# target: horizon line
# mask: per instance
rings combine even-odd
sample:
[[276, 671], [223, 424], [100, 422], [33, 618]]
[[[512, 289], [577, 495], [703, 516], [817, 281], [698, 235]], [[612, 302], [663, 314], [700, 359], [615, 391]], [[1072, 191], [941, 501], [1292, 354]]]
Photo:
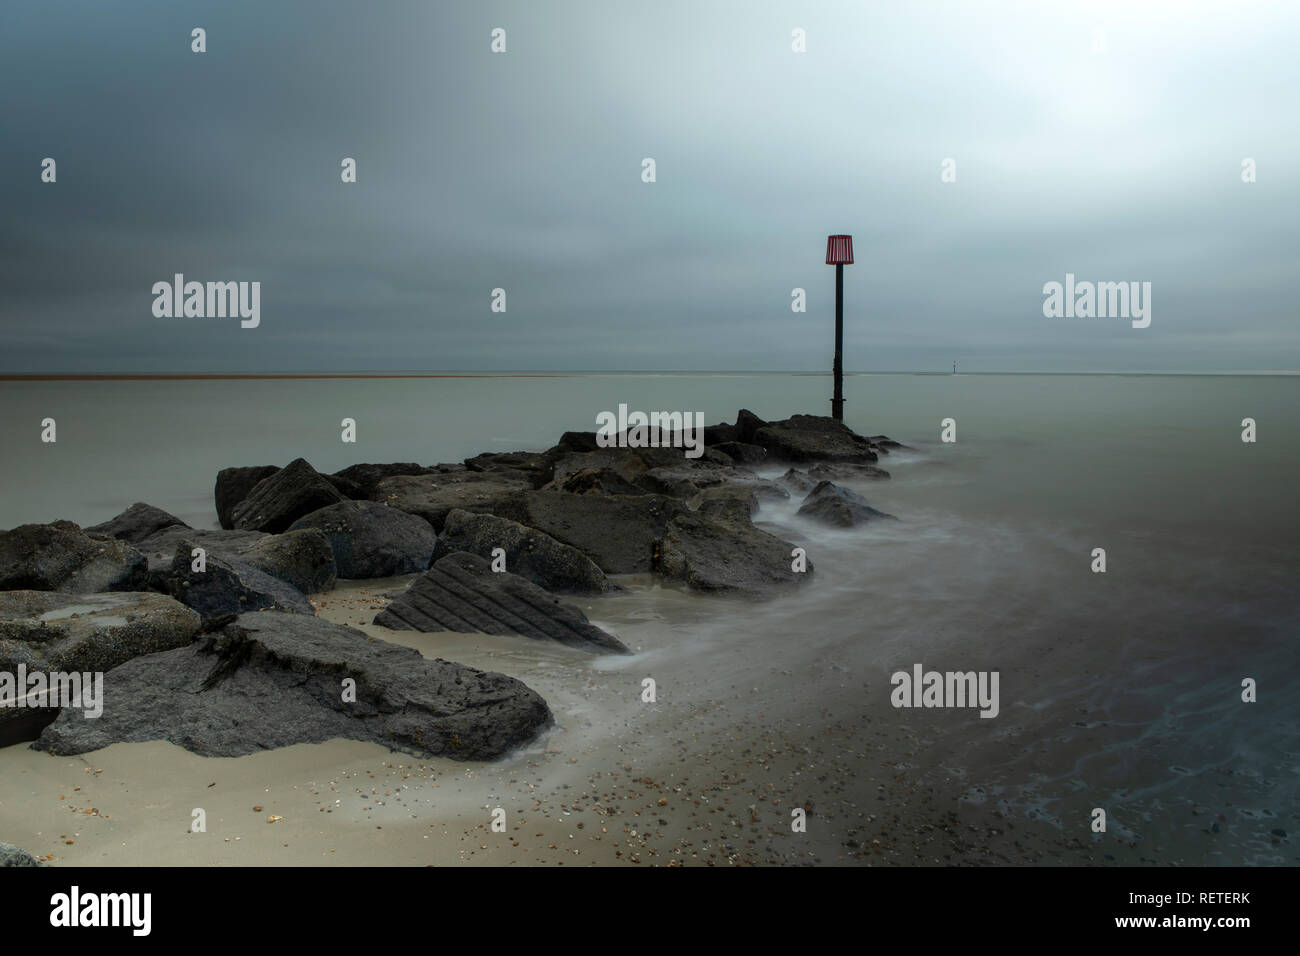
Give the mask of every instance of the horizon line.
[[[610, 369], [508, 371], [499, 370], [437, 371], [268, 372], [260, 373], [228, 372], [166, 373], [125, 372], [121, 373], [0, 373], [0, 382], [73, 381], [173, 381], [391, 379], [524, 378], [563, 378], [590, 375], [779, 375], [817, 377], [832, 377], [831, 371], [728, 369], [646, 369], [642, 370]], [[1111, 370], [1064, 371], [1058, 370], [1000, 370], [955, 372], [944, 370], [915, 369], [911, 370], [872, 370], [844, 371], [844, 376], [883, 375], [968, 376], [991, 375], [1114, 376], [1288, 377], [1300, 375], [1300, 370], [1218, 370], [1214, 371], [1162, 370], [1125, 371]]]

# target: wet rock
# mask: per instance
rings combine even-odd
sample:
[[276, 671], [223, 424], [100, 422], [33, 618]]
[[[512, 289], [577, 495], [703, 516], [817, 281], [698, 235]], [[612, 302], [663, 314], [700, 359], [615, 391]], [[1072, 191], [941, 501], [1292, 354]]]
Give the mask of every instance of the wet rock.
[[533, 583], [510, 572], [492, 572], [489, 560], [467, 552], [456, 552], [443, 557], [373, 619], [375, 624], [393, 629], [411, 629], [425, 632], [448, 631], [520, 636], [540, 640], [551, 640], [586, 651], [628, 653], [626, 647], [616, 638], [590, 623], [580, 609], [551, 595]]
[[231, 515], [235, 529], [277, 533], [285, 531], [298, 519], [312, 512], [347, 499], [306, 461], [299, 457], [283, 469], [259, 482], [249, 493], [245, 499], [232, 508]]
[[871, 464], [843, 462], [820, 462], [809, 467], [807, 475], [815, 481], [862, 480], [889, 479], [891, 477], [888, 471]]
[[353, 465], [334, 473], [335, 477], [345, 480], [355, 487], [357, 493], [349, 496], [355, 499], [369, 499], [380, 481], [386, 478], [396, 476], [409, 476], [439, 473], [439, 467], [430, 467], [408, 462], [379, 464], [363, 463]]
[[466, 469], [471, 472], [501, 473], [525, 479], [533, 489], [539, 488], [552, 480], [557, 456], [551, 452], [542, 453], [528, 452], [512, 452], [508, 453], [485, 453], [465, 460]]
[[259, 569], [244, 560], [212, 553], [206, 554], [204, 571], [194, 571], [192, 554], [193, 542], [185, 541], [177, 546], [170, 572], [161, 583], [166, 592], [199, 613], [205, 624], [227, 615], [267, 610], [314, 616], [314, 609], [303, 593], [286, 582]]
[[777, 479], [777, 483], [791, 492], [796, 494], [805, 495], [813, 489], [818, 482], [805, 472], [791, 467], [781, 477]]
[[651, 571], [656, 548], [673, 515], [688, 510], [683, 502], [660, 495], [580, 495], [551, 490], [540, 490], [517, 494], [498, 502], [493, 513], [538, 530], [560, 542], [576, 548], [590, 558], [607, 574], [642, 573]]
[[332, 552], [339, 577], [349, 579], [383, 578], [424, 571], [428, 569], [437, 538], [429, 523], [421, 517], [369, 500], [339, 503], [311, 513], [295, 522], [290, 531], [313, 529], [322, 534]]
[[490, 515], [455, 510], [448, 514], [434, 556], [435, 562], [447, 554], [459, 551], [468, 552], [492, 561], [494, 548], [504, 550], [506, 569], [549, 591], [574, 593], [601, 594], [614, 588], [597, 565], [578, 549], [562, 543], [542, 532], [510, 520]]
[[555, 479], [543, 487], [548, 490], [556, 490], [574, 494], [620, 494], [641, 495], [647, 492], [633, 484], [617, 471], [606, 467], [589, 467], [582, 468]]
[[492, 513], [501, 501], [518, 492], [532, 489], [529, 482], [516, 475], [465, 471], [458, 473], [392, 477], [380, 480], [373, 494], [373, 499], [426, 520], [437, 531], [441, 531], [447, 514], [454, 509]]
[[735, 425], [724, 423], [705, 427], [703, 438], [706, 447], [716, 447], [726, 443], [739, 441], [738, 431]]
[[0, 868], [15, 867], [42, 867], [46, 865], [28, 852], [8, 843], [0, 842]]
[[589, 432], [580, 432], [568, 431], [563, 434], [552, 452], [560, 451], [577, 453], [594, 451], [598, 450], [597, 433], [593, 431]]
[[10, 531], [0, 531], [0, 590], [30, 589], [76, 592], [123, 591], [145, 590], [148, 586], [147, 563], [144, 555], [126, 542], [106, 537], [90, 537], [77, 525], [68, 521], [57, 521], [52, 523], [22, 525]]
[[270, 536], [263, 532], [230, 530], [206, 530], [175, 526], [170, 526], [138, 542], [136, 546], [147, 558], [149, 573], [149, 588], [165, 592], [164, 580], [170, 573], [172, 564], [178, 545], [187, 541], [209, 553], [238, 558], [250, 547], [258, 541]]
[[728, 485], [735, 487], [742, 487], [751, 491], [758, 503], [788, 500], [791, 496], [790, 491], [783, 485], [777, 481], [742, 474], [728, 475]]
[[884, 435], [877, 435], [873, 436], [869, 436], [869, 440], [876, 449], [887, 454], [891, 450], [912, 450], [910, 447], [891, 439]]
[[712, 592], [727, 592], [755, 598], [769, 597], [773, 591], [799, 585], [812, 574], [813, 566], [809, 561], [805, 573], [792, 570], [792, 544], [754, 526], [735, 501], [728, 507], [721, 498], [715, 507], [699, 512], [684, 511], [673, 516], [664, 534], [656, 570], [667, 578], [681, 580], [694, 589]]
[[235, 527], [231, 513], [234, 507], [245, 499], [255, 486], [264, 479], [273, 475], [281, 469], [277, 465], [234, 467], [222, 469], [217, 476], [214, 491], [214, 501], [220, 527], [229, 530]]
[[751, 465], [760, 464], [767, 458], [767, 450], [761, 446], [733, 441], [729, 441], [710, 446], [716, 451], [726, 455], [737, 464]]
[[152, 592], [70, 593], [24, 590], [0, 592], [0, 671], [12, 671], [21, 662], [30, 670], [55, 671], [107, 671], [131, 658], [187, 644], [197, 635], [200, 625], [199, 615], [170, 597]]
[[727, 484], [703, 490], [690, 504], [698, 513], [731, 520], [747, 521], [761, 509], [759, 499], [753, 488], [740, 485]]
[[366, 498], [368, 494], [361, 484], [348, 478], [332, 474], [321, 475], [337, 491], [345, 498], [351, 500]]
[[647, 471], [637, 479], [638, 486], [648, 492], [683, 499], [689, 499], [705, 489], [722, 485], [728, 478], [727, 472], [712, 461], [705, 465], [679, 465], [653, 468]]
[[747, 444], [756, 444], [756, 438], [758, 430], [768, 424], [746, 408], [741, 409], [738, 413], [731, 440]]
[[[373, 742], [420, 757], [445, 756], [463, 760], [490, 760], [530, 741], [552, 721], [545, 700], [517, 679], [440, 660], [425, 660], [417, 651], [371, 639], [358, 630], [307, 616], [251, 612], [189, 646], [132, 660], [113, 671], [113, 688], [100, 719], [86, 720], [79, 712], [64, 710], [35, 743], [35, 748], [62, 755], [81, 754], [117, 743], [165, 739], [201, 756], [231, 757], [302, 743], [320, 743], [337, 738]], [[348, 680], [355, 682], [355, 700], [346, 692]]]
[[[148, 592], [125, 592], [70, 594], [50, 591], [18, 590], [0, 592], [0, 672], [16, 676], [21, 664], [29, 674], [106, 672], [133, 658], [189, 644], [199, 633], [200, 619], [197, 613], [167, 596]], [[59, 707], [0, 707], [0, 746], [33, 739], [56, 715]]]
[[333, 589], [338, 574], [333, 544], [320, 528], [308, 527], [295, 527], [282, 534], [266, 536], [254, 542], [242, 552], [241, 558], [254, 567], [288, 584], [305, 595]]
[[271, 535], [263, 532], [231, 530], [209, 531], [175, 527], [169, 527], [141, 541], [138, 546], [148, 559], [150, 588], [170, 594], [168, 582], [178, 547], [183, 543], [204, 549], [207, 554], [243, 561], [306, 594], [333, 588], [337, 573], [332, 550], [324, 537], [290, 531], [280, 535]]
[[168, 527], [189, 528], [182, 520], [160, 509], [142, 502], [137, 502], [115, 517], [103, 523], [85, 528], [85, 533], [89, 535], [100, 535], [125, 541], [134, 544]]
[[892, 520], [893, 516], [874, 509], [859, 495], [852, 491], [835, 485], [829, 481], [820, 481], [805, 499], [798, 512], [799, 515], [812, 518], [826, 524], [839, 527], [852, 527], [870, 520], [884, 518]]
[[755, 429], [751, 443], [763, 446], [772, 460], [796, 463], [816, 461], [847, 461], [869, 463], [878, 460], [867, 437], [858, 435], [842, 423], [825, 416], [796, 415], [786, 420], [766, 423]]

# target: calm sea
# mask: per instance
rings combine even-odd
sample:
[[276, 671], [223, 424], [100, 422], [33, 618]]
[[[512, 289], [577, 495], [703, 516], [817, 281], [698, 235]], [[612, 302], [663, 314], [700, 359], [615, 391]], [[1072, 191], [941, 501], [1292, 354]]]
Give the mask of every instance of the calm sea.
[[[808, 547], [817, 571], [811, 586], [742, 614], [725, 605], [705, 623], [691, 619], [720, 679], [800, 696], [767, 665], [827, 662], [857, 677], [876, 703], [888, 699], [890, 673], [919, 663], [938, 670], [998, 669], [1002, 712], [994, 721], [950, 713], [935, 719], [917, 765], [970, 803], [993, 806], [1075, 832], [1092, 807], [1107, 808], [1110, 832], [1189, 863], [1296, 863], [1300, 772], [1300, 660], [1300, 376], [902, 375], [854, 375], [846, 381], [847, 423], [864, 434], [886, 433], [915, 449], [882, 461], [894, 478], [862, 488], [872, 504], [903, 520], [851, 532], [820, 530], [793, 516], [795, 503], [760, 514], [773, 530]], [[199, 526], [216, 526], [211, 494], [216, 471], [228, 465], [283, 464], [301, 455], [326, 472], [360, 461], [452, 462], [482, 451], [546, 448], [565, 430], [594, 430], [596, 413], [626, 403], [633, 409], [703, 411], [706, 422], [731, 421], [742, 406], [765, 418], [828, 411], [829, 378], [786, 374], [581, 374], [563, 376], [324, 380], [0, 383], [0, 526], [65, 518], [84, 524], [105, 520], [136, 500], [158, 505]], [[341, 419], [356, 419], [358, 443], [340, 442]], [[1258, 703], [1241, 702], [1242, 679], [1258, 681]], [[41, 420], [57, 421], [57, 444], [41, 443]], [[941, 420], [956, 419], [956, 443], [940, 443]], [[1258, 442], [1241, 442], [1243, 418], [1257, 421]], [[1090, 571], [1094, 548], [1106, 550], [1107, 573]]]

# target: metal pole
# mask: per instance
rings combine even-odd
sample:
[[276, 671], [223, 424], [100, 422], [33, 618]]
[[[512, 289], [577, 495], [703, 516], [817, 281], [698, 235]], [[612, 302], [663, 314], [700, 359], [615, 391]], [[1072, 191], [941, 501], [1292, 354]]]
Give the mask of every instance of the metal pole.
[[842, 370], [843, 308], [843, 264], [836, 264], [835, 350], [833, 367], [834, 391], [832, 401], [832, 418], [837, 421], [842, 421], [844, 400], [843, 393]]

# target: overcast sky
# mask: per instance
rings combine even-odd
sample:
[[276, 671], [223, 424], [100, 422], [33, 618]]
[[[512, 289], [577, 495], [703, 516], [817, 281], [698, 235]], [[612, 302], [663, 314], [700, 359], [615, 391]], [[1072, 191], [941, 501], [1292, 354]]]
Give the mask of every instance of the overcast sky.
[[[857, 263], [845, 269], [846, 368], [1002, 370], [1259, 370], [1300, 368], [1300, 121], [1300, 4], [1275, 2], [952, 3], [546, 2], [86, 2], [7, 0], [0, 11], [0, 372], [101, 372], [611, 369], [828, 369], [833, 341], [834, 269], [823, 264], [827, 233], [852, 233]], [[1043, 318], [1043, 285], [1070, 271], [1080, 280], [1152, 282], [1152, 322]], [[261, 281], [261, 326], [243, 330], [236, 319], [154, 318], [152, 286], [180, 272], [193, 281]], [[342, 158], [357, 159], [358, 183], [340, 182]], [[207, 29], [207, 53], [191, 53], [192, 28]], [[507, 53], [490, 52], [492, 28], [506, 29]], [[57, 160], [57, 183], [40, 182], [43, 158]], [[807, 289], [807, 313], [791, 312], [793, 288]], [[507, 290], [507, 312], [489, 310], [495, 287]], [[642, 183], [643, 158], [655, 159], [657, 182]], [[1241, 182], [1245, 157], [1255, 159], [1257, 183]], [[956, 183], [940, 181], [945, 158], [956, 160]], [[806, 30], [806, 53], [792, 51], [794, 29]]]

